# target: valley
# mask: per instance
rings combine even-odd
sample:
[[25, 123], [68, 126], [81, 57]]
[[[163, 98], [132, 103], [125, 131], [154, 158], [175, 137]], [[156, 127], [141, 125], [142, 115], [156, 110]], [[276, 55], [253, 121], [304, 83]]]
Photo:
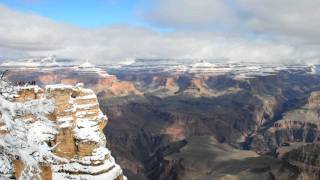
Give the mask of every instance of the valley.
[[60, 67], [46, 69], [35, 67], [23, 72], [11, 68], [7, 76], [13, 82], [34, 80], [41, 86], [51, 83], [73, 84], [81, 82], [96, 92], [100, 105], [101, 110], [109, 116], [109, 124], [104, 131], [108, 139], [107, 143], [112, 152], [128, 179], [254, 179], [258, 178], [263, 179], [285, 178], [296, 179], [314, 179], [319, 172], [316, 150], [319, 133], [318, 125], [319, 119], [320, 77], [315, 71], [313, 66], [291, 66], [284, 68], [273, 67], [270, 74], [270, 66], [263, 65], [253, 71], [253, 67], [246, 71], [245, 65], [241, 65], [241, 72], [237, 66], [232, 70], [224, 71], [213, 69], [212, 64], [202, 70], [206, 64], [197, 65], [197, 71], [181, 71], [176, 69], [165, 71], [173, 65], [160, 64], [152, 70], [144, 63], [146, 67], [140, 67], [134, 64], [120, 67], [112, 66], [93, 67], [88, 64], [80, 70], [76, 67]]

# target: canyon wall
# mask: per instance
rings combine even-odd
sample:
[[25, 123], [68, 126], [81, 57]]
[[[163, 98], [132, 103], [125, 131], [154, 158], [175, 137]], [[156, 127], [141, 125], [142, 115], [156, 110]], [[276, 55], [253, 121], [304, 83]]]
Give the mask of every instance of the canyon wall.
[[[100, 111], [96, 95], [92, 90], [83, 88], [81, 84], [77, 86], [59, 85], [50, 85], [43, 89], [36, 86], [19, 87], [18, 94], [14, 99], [14, 103], [24, 104], [39, 99], [47, 99], [54, 100], [54, 110], [46, 115], [49, 120], [54, 124], [54, 128], [46, 128], [39, 126], [37, 117], [32, 114], [26, 115], [22, 115], [17, 114], [15, 118], [30, 123], [32, 128], [29, 129], [35, 138], [40, 139], [50, 147], [57, 160], [51, 163], [45, 162], [39, 162], [41, 174], [39, 179], [46, 179], [44, 180], [56, 179], [115, 179], [119, 180], [126, 179], [122, 172], [120, 166], [116, 164], [114, 159], [106, 147], [106, 139], [103, 133], [103, 128], [106, 126], [108, 118]], [[22, 161], [20, 157], [13, 157], [8, 159], [7, 157], [0, 157], [3, 161], [5, 159], [8, 163], [0, 163], [0, 174], [7, 177], [19, 179], [25, 179], [22, 176], [26, 162]], [[5, 136], [10, 134], [5, 127], [6, 123], [0, 123], [0, 136]]]

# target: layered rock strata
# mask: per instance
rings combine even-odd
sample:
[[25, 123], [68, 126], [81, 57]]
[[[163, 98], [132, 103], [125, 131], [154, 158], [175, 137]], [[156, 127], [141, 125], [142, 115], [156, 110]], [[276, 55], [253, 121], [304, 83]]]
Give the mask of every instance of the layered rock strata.
[[316, 91], [312, 92], [306, 104], [298, 108], [288, 112], [284, 114], [283, 118], [274, 124], [275, 125], [268, 130], [268, 135], [274, 138], [274, 145], [281, 145], [286, 143], [299, 142], [313, 143], [318, 141], [319, 130], [318, 128], [320, 125], [320, 91]]
[[[35, 99], [54, 99], [54, 111], [47, 114], [48, 119], [52, 121], [55, 127], [54, 129], [46, 129], [37, 127], [37, 119], [32, 115], [28, 115], [16, 117], [30, 122], [34, 124], [34, 136], [41, 139], [51, 147], [54, 155], [62, 159], [51, 164], [39, 162], [41, 173], [40, 179], [99, 179], [115, 179], [119, 180], [126, 179], [123, 175], [122, 170], [115, 162], [109, 151], [106, 147], [106, 141], [103, 130], [107, 123], [107, 118], [101, 111], [95, 93], [91, 90], [83, 88], [80, 83], [78, 86], [58, 85], [50, 85], [43, 89], [36, 86], [32, 86], [20, 88], [17, 97], [13, 100], [22, 104]], [[7, 157], [0, 158], [3, 163], [0, 162], [0, 173], [6, 173], [5, 177], [9, 177], [17, 179], [21, 178], [21, 174], [25, 166], [23, 161], [19, 160], [19, 156], [15, 159], [7, 159]], [[0, 129], [0, 136], [10, 133], [5, 131], [4, 125], [6, 124], [2, 123]]]

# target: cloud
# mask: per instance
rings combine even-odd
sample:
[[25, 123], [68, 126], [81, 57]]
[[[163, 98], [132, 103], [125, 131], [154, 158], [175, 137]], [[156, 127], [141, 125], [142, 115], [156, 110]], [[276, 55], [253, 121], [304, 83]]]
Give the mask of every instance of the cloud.
[[146, 19], [155, 24], [172, 27], [179, 29], [188, 27], [192, 29], [211, 30], [214, 28], [219, 31], [237, 33], [257, 34], [279, 39], [288, 38], [285, 40], [293, 42], [299, 41], [307, 43], [320, 43], [320, 39], [318, 35], [320, 32], [320, 1], [308, 0], [258, 0], [260, 1], [252, 0], [197, 0], [153, 0], [153, 9], [144, 11], [144, 15]]
[[261, 33], [272, 33], [279, 36], [289, 37], [297, 40], [302, 40], [309, 43], [320, 43], [320, 38], [317, 36], [320, 32], [320, 1], [308, 0], [280, 0], [262, 0], [258, 1], [252, 0], [237, 0], [238, 4], [242, 11], [248, 15], [248, 17], [246, 20], [248, 25], [254, 30]]
[[[81, 59], [79, 60], [89, 59], [101, 63], [113, 63], [121, 61], [126, 58], [228, 58], [233, 61], [240, 61], [295, 62], [303, 61], [312, 62], [319, 62], [319, 47], [316, 45], [300, 47], [286, 41], [277, 41], [259, 37], [250, 38], [237, 33], [224, 33], [206, 30], [206, 24], [211, 22], [228, 23], [236, 20], [230, 12], [230, 8], [220, 3], [211, 3], [207, 1], [216, 12], [209, 14], [213, 17], [205, 17], [205, 13], [200, 10], [211, 10], [201, 3], [194, 7], [185, 0], [178, 0], [176, 1], [184, 4], [193, 15], [180, 15], [186, 10], [183, 8], [178, 10], [178, 13], [170, 13], [175, 9], [173, 4], [168, 1], [164, 0], [167, 4], [159, 5], [160, 9], [167, 9], [165, 17], [155, 10], [153, 18], [162, 19], [161, 22], [172, 26], [177, 25], [177, 30], [169, 33], [157, 32], [147, 28], [129, 25], [114, 25], [98, 28], [85, 28], [58, 22], [30, 13], [22, 12], [0, 5], [0, 53], [2, 57], [11, 58], [33, 56], [45, 56], [54, 54], [59, 57]], [[183, 24], [195, 26], [198, 24], [204, 27], [203, 30], [199, 29], [193, 30], [181, 28]], [[251, 18], [246, 22], [252, 27], [257, 28], [258, 26], [251, 25]], [[248, 5], [242, 9], [252, 12]], [[158, 13], [161, 17], [156, 18]], [[170, 18], [167, 22], [166, 18]]]
[[232, 12], [230, 8], [222, 0], [201, 0], [197, 1], [193, 0], [154, 0], [152, 4], [148, 11], [146, 8], [145, 12], [146, 19], [154, 23], [161, 25], [177, 27], [195, 27], [210, 26], [214, 24], [225, 24], [227, 20], [228, 22], [232, 22], [234, 17]]

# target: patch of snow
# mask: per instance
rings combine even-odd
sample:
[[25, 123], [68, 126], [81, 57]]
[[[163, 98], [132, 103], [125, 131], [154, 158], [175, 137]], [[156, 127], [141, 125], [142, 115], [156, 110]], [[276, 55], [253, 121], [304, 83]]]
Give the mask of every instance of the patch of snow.
[[95, 126], [91, 127], [89, 126], [83, 127], [84, 124], [83, 123], [81, 127], [80, 128], [77, 124], [77, 127], [73, 130], [75, 138], [82, 141], [83, 142], [96, 142], [98, 143], [105, 138], [103, 134], [99, 132], [99, 126]]
[[76, 105], [77, 110], [78, 109], [85, 110], [89, 110], [94, 108], [100, 105], [97, 103], [93, 103], [95, 104], [90, 104]]
[[92, 112], [88, 111], [90, 112], [84, 111], [77, 111], [76, 114], [77, 117], [82, 118], [86, 116], [87, 115], [95, 115], [96, 113], [97, 112]]
[[74, 121], [74, 117], [72, 116], [65, 116], [63, 117], [57, 117], [57, 121], [60, 128], [67, 128], [72, 127]]
[[[122, 171], [119, 165], [115, 164], [114, 158], [110, 157], [109, 159], [105, 160], [103, 164], [101, 165], [89, 166], [83, 165], [77, 162], [73, 162], [68, 164], [58, 165], [54, 165], [53, 168], [54, 172], [53, 175], [53, 179], [71, 179], [80, 180], [84, 179], [97, 180], [103, 180], [101, 179], [111, 180], [116, 178], [122, 175]], [[67, 172], [74, 172], [78, 173], [76, 175], [70, 174]]]
[[9, 179], [12, 175], [13, 173], [14, 175], [14, 171], [13, 166], [10, 159], [6, 156], [2, 154], [0, 154], [0, 179], [7, 179], [7, 178]]
[[82, 100], [91, 99], [96, 99], [97, 98], [95, 94], [88, 94], [90, 95], [80, 96], [75, 99], [81, 99], [79, 100], [84, 99]]
[[57, 89], [62, 90], [67, 89], [71, 89], [74, 87], [71, 85], [60, 84], [57, 84], [53, 85], [47, 85], [46, 84], [45, 89], [50, 91], [51, 90], [55, 90]]
[[93, 156], [86, 156], [81, 158], [78, 162], [82, 163], [80, 164], [85, 164], [89, 165], [93, 163], [97, 165], [100, 164], [101, 161], [105, 161], [105, 159], [110, 158], [110, 153], [111, 153], [108, 149], [103, 147], [99, 147], [99, 148], [94, 149], [92, 155]]

